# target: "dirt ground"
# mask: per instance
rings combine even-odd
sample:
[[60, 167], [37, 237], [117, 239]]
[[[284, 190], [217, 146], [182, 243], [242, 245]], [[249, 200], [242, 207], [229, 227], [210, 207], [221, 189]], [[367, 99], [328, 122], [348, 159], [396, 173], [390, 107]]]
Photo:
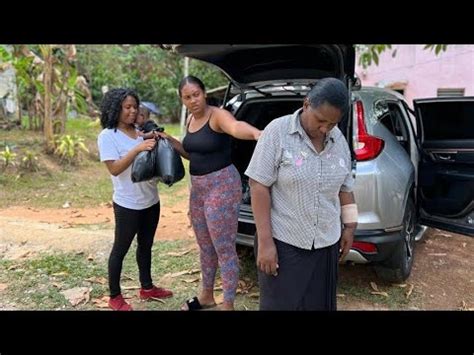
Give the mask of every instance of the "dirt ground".
[[[93, 254], [95, 258], [107, 258], [113, 239], [113, 210], [110, 204], [95, 208], [36, 209], [29, 207], [13, 207], [6, 209], [0, 209], [0, 257], [11, 260], [32, 257], [36, 253], [49, 250], [70, 251], [80, 251]], [[415, 261], [411, 275], [405, 284], [411, 287], [417, 301], [406, 309], [469, 310], [474, 308], [474, 238], [433, 229], [429, 229], [422, 240], [417, 243]], [[162, 201], [162, 207], [159, 226], [156, 235], [156, 240], [195, 239], [187, 215], [187, 199], [170, 208], [166, 208], [166, 201]], [[364, 265], [341, 266], [341, 279], [356, 280], [359, 284], [368, 285], [377, 279], [372, 269]], [[338, 300], [340, 309], [387, 309], [382, 305], [354, 297]]]

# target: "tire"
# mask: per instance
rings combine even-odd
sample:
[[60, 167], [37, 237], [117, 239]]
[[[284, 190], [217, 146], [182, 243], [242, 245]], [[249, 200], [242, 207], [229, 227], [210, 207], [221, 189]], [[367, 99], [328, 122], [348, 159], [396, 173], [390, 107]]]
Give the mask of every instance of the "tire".
[[393, 282], [401, 282], [407, 279], [411, 273], [414, 257], [416, 216], [415, 205], [411, 196], [409, 198], [406, 205], [403, 221], [403, 227], [400, 233], [402, 237], [402, 241], [397, 246], [389, 258], [378, 265], [375, 265], [375, 271], [378, 277], [386, 281]]

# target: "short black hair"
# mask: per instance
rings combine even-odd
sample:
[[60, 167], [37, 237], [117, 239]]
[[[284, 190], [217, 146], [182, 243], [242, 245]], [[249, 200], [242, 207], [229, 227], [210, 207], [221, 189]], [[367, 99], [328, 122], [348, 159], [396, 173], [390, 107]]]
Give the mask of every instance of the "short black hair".
[[306, 96], [312, 108], [316, 108], [323, 104], [327, 103], [335, 107], [341, 111], [343, 115], [348, 111], [349, 107], [349, 95], [348, 90], [344, 83], [340, 80], [336, 78], [324, 78], [319, 80], [313, 85], [311, 89]]
[[183, 87], [187, 84], [194, 84], [198, 85], [205, 93], [205, 86], [202, 81], [198, 78], [194, 76], [190, 75], [189, 75], [185, 77], [180, 81], [178, 91], [179, 91], [179, 95], [181, 98], [181, 92]]
[[120, 113], [122, 108], [122, 102], [129, 96], [133, 97], [137, 102], [137, 107], [139, 106], [140, 102], [137, 94], [132, 89], [122, 88], [116, 88], [108, 91], [105, 95], [102, 101], [101, 106], [101, 124], [102, 128], [106, 128], [113, 129], [117, 127], [119, 122]]

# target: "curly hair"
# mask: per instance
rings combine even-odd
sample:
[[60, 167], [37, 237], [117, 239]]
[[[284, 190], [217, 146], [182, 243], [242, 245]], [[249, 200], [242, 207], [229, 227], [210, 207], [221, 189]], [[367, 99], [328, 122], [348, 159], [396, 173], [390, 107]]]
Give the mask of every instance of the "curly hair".
[[137, 107], [139, 106], [140, 102], [137, 94], [133, 90], [125, 88], [116, 88], [108, 91], [105, 95], [102, 101], [101, 106], [101, 117], [100, 119], [102, 128], [106, 128], [113, 129], [117, 127], [119, 122], [120, 113], [122, 109], [122, 102], [129, 96], [133, 97], [137, 102]]

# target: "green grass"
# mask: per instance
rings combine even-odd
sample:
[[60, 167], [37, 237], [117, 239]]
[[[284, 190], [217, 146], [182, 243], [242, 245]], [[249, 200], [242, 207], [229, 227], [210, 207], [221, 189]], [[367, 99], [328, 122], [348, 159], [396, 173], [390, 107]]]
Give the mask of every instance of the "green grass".
[[[10, 301], [15, 303], [18, 309], [77, 309], [81, 310], [97, 309], [92, 302], [92, 299], [108, 296], [108, 288], [107, 284], [92, 283], [84, 280], [92, 277], [107, 278], [107, 261], [89, 261], [85, 254], [65, 253], [54, 254], [41, 254], [35, 259], [31, 259], [18, 263], [18, 261], [0, 260], [0, 282], [8, 283], [8, 287], [3, 293]], [[136, 243], [134, 242], [125, 259], [122, 272], [122, 291], [125, 297], [131, 297], [131, 301], [137, 309], [150, 310], [178, 310], [185, 300], [197, 294], [200, 281], [188, 283], [184, 281], [199, 278], [200, 273], [187, 274], [171, 277], [170, 274], [199, 269], [199, 257], [196, 249], [182, 256], [171, 256], [166, 253], [184, 251], [193, 248], [195, 241], [161, 241], [155, 243], [152, 250], [152, 274], [155, 284], [169, 288], [174, 292], [174, 296], [161, 302], [155, 301], [142, 302], [136, 297], [137, 289], [127, 289], [127, 287], [139, 287], [138, 270], [135, 258]], [[82, 303], [75, 307], [69, 304], [60, 292], [74, 287], [92, 287], [91, 300], [86, 304]], [[258, 291], [257, 287], [253, 287], [248, 294], [238, 294], [236, 300], [236, 308], [242, 310], [258, 309], [258, 299], [249, 295]], [[250, 254], [240, 253], [241, 262], [241, 279], [257, 284], [250, 270], [250, 264], [254, 262]], [[223, 292], [219, 290], [216, 295]]]
[[[8, 131], [0, 130], [0, 150], [4, 149], [6, 145], [10, 146], [17, 155], [16, 160], [18, 165], [25, 151], [30, 149], [39, 158], [40, 171], [36, 172], [23, 171], [15, 167], [9, 167], [4, 171], [0, 171], [0, 208], [16, 205], [25, 205], [36, 207], [60, 208], [67, 201], [74, 207], [96, 206], [112, 200], [112, 182], [104, 164], [98, 161], [97, 145], [96, 140], [101, 128], [95, 123], [89, 119], [72, 119], [67, 122], [67, 133], [83, 137], [90, 152], [78, 166], [61, 166], [57, 158], [43, 153], [43, 142], [42, 133], [26, 130], [14, 130]], [[160, 196], [165, 198], [169, 207], [187, 198], [188, 177], [186, 172], [185, 178], [171, 187], [159, 183]], [[166, 125], [166, 132], [173, 134], [179, 133], [179, 125]], [[183, 160], [187, 172], [188, 170], [188, 161]]]
[[0, 176], [0, 187], [2, 190], [0, 202], [0, 208], [3, 208], [14, 205], [25, 205], [37, 207], [61, 208], [63, 204], [67, 201], [74, 207], [96, 206], [102, 203], [110, 201], [112, 196], [112, 184], [109, 176], [103, 164], [97, 163], [92, 163], [91, 166], [77, 168], [76, 170], [68, 171], [58, 170], [53, 172], [46, 170], [34, 173], [27, 173], [23, 175], [4, 174]]
[[[366, 265], [347, 265], [340, 267], [338, 288], [337, 293], [345, 295], [343, 302], [360, 301], [370, 304], [378, 308], [386, 308], [395, 310], [406, 309], [417, 304], [418, 298], [416, 292], [411, 294], [410, 298], [407, 299], [406, 294], [408, 287], [408, 283], [402, 283], [405, 287], [396, 286], [395, 284], [384, 282], [376, 277], [370, 266]], [[370, 294], [374, 291], [370, 284], [371, 281], [375, 282], [380, 292], [386, 292], [389, 296]]]

